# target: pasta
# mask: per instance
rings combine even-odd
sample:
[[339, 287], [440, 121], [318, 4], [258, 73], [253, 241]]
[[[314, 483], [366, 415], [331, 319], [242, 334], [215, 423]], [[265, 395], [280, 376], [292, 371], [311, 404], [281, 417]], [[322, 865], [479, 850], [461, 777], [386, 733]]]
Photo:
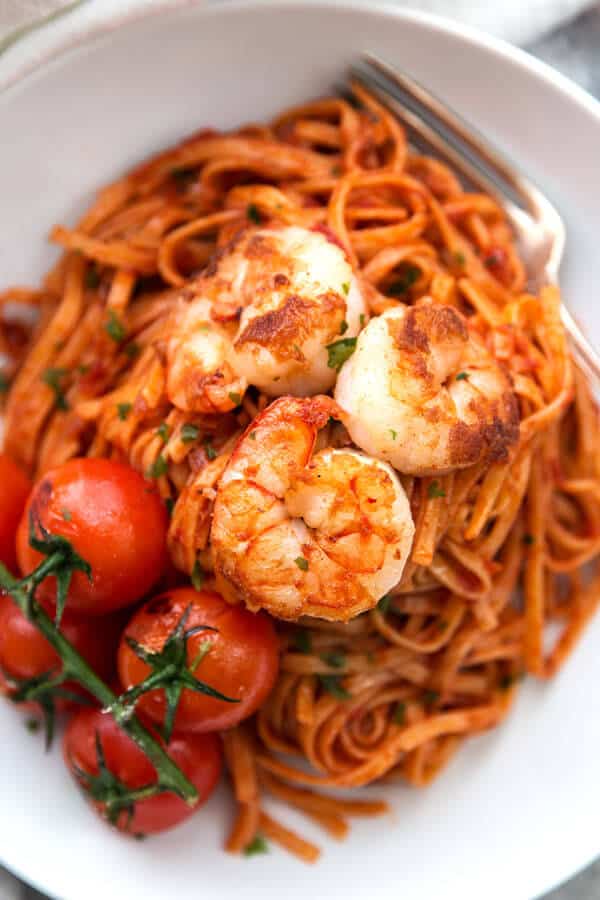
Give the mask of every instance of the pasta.
[[[226, 848], [239, 853], [261, 833], [311, 863], [319, 850], [271, 818], [262, 805], [268, 795], [294, 807], [335, 838], [345, 837], [350, 817], [383, 814], [385, 801], [340, 798], [327, 790], [378, 784], [383, 797], [391, 780], [422, 787], [437, 776], [466, 738], [498, 725], [508, 713], [522, 676], [554, 677], [572, 650], [600, 599], [600, 435], [598, 413], [590, 388], [572, 357], [560, 319], [558, 289], [547, 285], [537, 294], [528, 291], [526, 271], [501, 208], [492, 197], [467, 191], [442, 162], [414, 153], [399, 122], [358, 86], [354, 104], [332, 97], [287, 110], [268, 126], [251, 125], [227, 134], [201, 130], [110, 184], [74, 228], [54, 227], [50, 238], [65, 251], [38, 289], [10, 288], [0, 295], [0, 347], [8, 389], [4, 410], [6, 451], [32, 475], [78, 456], [102, 456], [125, 461], [154, 480], [171, 510], [168, 544], [174, 566], [190, 576], [197, 567], [212, 578], [211, 522], [217, 487], [239, 438], [272, 399], [252, 386], [219, 412], [182, 410], [169, 400], [167, 362], [174, 312], [199, 274], [241, 229], [280, 225], [316, 230], [339, 243], [358, 277], [371, 317], [426, 298], [459, 311], [511, 382], [519, 407], [518, 436], [506, 459], [486, 460], [436, 475], [400, 475], [416, 525], [412, 549], [400, 582], [373, 609], [346, 623], [309, 618], [278, 624], [282, 648], [280, 673], [274, 691], [253, 719], [224, 734], [226, 758], [239, 811]], [[351, 443], [340, 426], [327, 426], [338, 447]], [[31, 308], [37, 313], [31, 329], [15, 310]], [[548, 650], [548, 626], [556, 637]]]

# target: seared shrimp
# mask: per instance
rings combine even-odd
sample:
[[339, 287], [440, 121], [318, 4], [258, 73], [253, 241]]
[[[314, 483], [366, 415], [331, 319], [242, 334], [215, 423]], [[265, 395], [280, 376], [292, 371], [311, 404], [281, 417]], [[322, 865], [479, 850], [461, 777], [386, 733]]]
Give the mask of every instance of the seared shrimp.
[[359, 336], [354, 354], [342, 367], [335, 390], [335, 400], [345, 412], [344, 422], [354, 442], [366, 452], [390, 463], [400, 472], [417, 475], [443, 474], [484, 460], [505, 461], [511, 446], [517, 441], [519, 426], [518, 405], [509, 380], [478, 337], [469, 330], [465, 318], [453, 308], [426, 302], [415, 307], [396, 307], [373, 319]]
[[287, 394], [308, 395], [329, 390], [335, 382], [336, 370], [330, 367], [327, 346], [344, 335], [350, 338], [357, 335], [367, 315], [366, 305], [350, 264], [341, 248], [322, 233], [295, 226], [278, 228], [246, 229], [218, 252], [202, 277], [191, 288], [198, 297], [182, 307], [168, 349], [168, 390], [171, 401], [184, 411], [215, 412], [214, 401], [218, 399], [217, 411], [230, 409], [244, 392], [249, 383], [272, 396]]
[[181, 410], [197, 413], [223, 413], [237, 407], [248, 386], [246, 379], [237, 375], [231, 338], [224, 324], [214, 318], [212, 303], [205, 297], [199, 297], [177, 313], [177, 331], [168, 344], [167, 390], [170, 401]]
[[324, 396], [302, 399], [282, 396], [255, 419], [238, 443], [218, 487], [210, 536], [218, 584], [230, 601], [242, 601], [252, 610], [263, 608], [278, 618], [292, 620], [305, 615], [343, 622], [375, 606], [379, 599], [399, 582], [412, 544], [414, 526], [407, 497], [396, 473], [387, 464], [371, 458], [354, 449], [321, 449], [314, 453], [317, 434], [338, 411], [333, 399]]

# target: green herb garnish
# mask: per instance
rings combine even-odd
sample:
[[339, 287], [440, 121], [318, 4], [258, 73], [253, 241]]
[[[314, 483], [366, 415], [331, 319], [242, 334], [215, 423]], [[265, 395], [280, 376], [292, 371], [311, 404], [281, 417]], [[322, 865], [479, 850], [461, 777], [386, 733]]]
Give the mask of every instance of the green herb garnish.
[[259, 210], [256, 204], [252, 203], [247, 206], [246, 212], [248, 220], [249, 220], [256, 224], [261, 224], [262, 218]]
[[133, 407], [132, 403], [129, 402], [117, 403], [117, 411], [118, 417], [121, 421], [125, 421], [128, 417]]
[[428, 495], [429, 499], [442, 498], [446, 496], [446, 494], [439, 484], [437, 480], [432, 481], [428, 488]]
[[342, 289], [345, 295], [348, 295], [350, 290], [350, 282], [346, 282], [342, 284]]
[[469, 375], [467, 372], [463, 371], [457, 374], [455, 380], [458, 381], [463, 380], [467, 380], [469, 379]]
[[196, 590], [200, 590], [206, 579], [205, 573], [200, 564], [198, 560], [196, 560], [190, 577], [192, 584]]
[[162, 454], [159, 454], [156, 459], [148, 469], [147, 474], [148, 478], [156, 479], [165, 475], [168, 470], [168, 462]]
[[160, 426], [158, 427], [156, 433], [166, 445], [169, 438], [170, 432], [170, 426], [166, 422], [162, 422]]
[[208, 460], [211, 461], [217, 458], [218, 454], [217, 450], [213, 446], [209, 438], [206, 438], [203, 442], [203, 446], [205, 454]]
[[183, 443], [191, 443], [197, 440], [199, 436], [199, 428], [191, 423], [185, 423], [182, 428], [180, 434], [180, 438]]
[[230, 400], [235, 406], [239, 406], [241, 402], [241, 398], [242, 399], [240, 394], [235, 392], [230, 392], [229, 391], [228, 396]]
[[172, 516], [175, 505], [175, 499], [171, 497], [165, 498], [165, 504], [169, 518], [173, 517]]
[[113, 309], [110, 309], [108, 315], [108, 319], [105, 324], [104, 328], [111, 339], [116, 343], [121, 343], [124, 339], [126, 335], [126, 331], [124, 326]]
[[351, 698], [351, 694], [345, 689], [341, 683], [340, 676], [334, 675], [319, 675], [319, 680], [323, 688], [329, 693], [337, 699], [342, 700], [346, 700]]
[[61, 383], [63, 379], [67, 374], [67, 370], [63, 368], [51, 368], [45, 370], [41, 377], [43, 382], [52, 389], [55, 395], [55, 407], [59, 410], [65, 411], [69, 409], [69, 406], [65, 396], [63, 388]]
[[397, 436], [397, 432], [393, 429], [389, 429], [390, 434], [392, 438], [392, 440], [396, 440]]
[[388, 613], [390, 605], [392, 598], [390, 594], [385, 594], [379, 599], [377, 606], [378, 611], [384, 616]]
[[356, 348], [357, 339], [355, 338], [344, 338], [327, 345], [328, 357], [328, 367], [334, 369], [339, 372], [344, 362], [352, 356]]
[[123, 351], [128, 358], [132, 359], [139, 355], [141, 348], [134, 340], [126, 345], [123, 349]]
[[70, 510], [66, 508], [62, 508], [61, 513], [62, 517], [64, 521], [69, 522], [72, 520], [72, 514]]
[[244, 856], [249, 857], [256, 855], [268, 853], [269, 851], [269, 847], [265, 839], [262, 835], [256, 835], [254, 839], [243, 849]]
[[460, 251], [458, 251], [453, 254], [455, 262], [456, 262], [458, 266], [464, 266], [466, 262], [466, 258], [464, 254]]
[[294, 561], [300, 570], [307, 571], [309, 567], [309, 563], [307, 559], [299, 555]]
[[10, 387], [10, 382], [6, 375], [0, 372], [0, 394], [7, 393]]
[[343, 320], [340, 325], [339, 333], [340, 335], [344, 335], [348, 329], [348, 323], [344, 320]]

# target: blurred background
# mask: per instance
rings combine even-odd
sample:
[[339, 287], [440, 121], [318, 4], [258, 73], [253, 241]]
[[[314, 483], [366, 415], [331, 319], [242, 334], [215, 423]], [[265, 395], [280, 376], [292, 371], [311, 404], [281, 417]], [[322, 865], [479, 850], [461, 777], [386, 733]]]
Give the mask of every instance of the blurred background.
[[[480, 28], [519, 45], [566, 75], [600, 100], [600, 0], [458, 0], [414, 0], [400, 5], [436, 12]], [[158, 5], [166, 5], [163, 0], [33, 0], [0, 0], [0, 54], [10, 46], [13, 53], [18, 51], [18, 40], [31, 28], [51, 27], [58, 17], [69, 17], [74, 31], [83, 23], [106, 19], [130, 9], [134, 11]], [[545, 896], [542, 900], [600, 900], [600, 860], [566, 884]], [[0, 868], [0, 900], [47, 900], [42, 895], [28, 887]], [[170, 0], [175, 6], [187, 0]]]

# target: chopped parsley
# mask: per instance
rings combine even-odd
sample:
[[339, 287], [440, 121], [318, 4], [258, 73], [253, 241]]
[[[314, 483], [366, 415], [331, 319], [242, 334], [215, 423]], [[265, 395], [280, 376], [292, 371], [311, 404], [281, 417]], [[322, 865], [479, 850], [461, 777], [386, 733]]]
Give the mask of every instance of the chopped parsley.
[[408, 266], [400, 277], [388, 286], [387, 293], [393, 296], [398, 296], [406, 293], [416, 282], [421, 274], [420, 269], [414, 266]]
[[359, 322], [361, 327], [364, 326], [366, 317], [364, 313], [361, 313], [359, 317]]
[[66, 508], [62, 508], [61, 510], [61, 514], [64, 521], [69, 522], [72, 520], [72, 514], [70, 510]]
[[377, 604], [377, 608], [382, 615], [387, 615], [390, 605], [392, 598], [390, 594], [384, 594], [380, 599]]
[[293, 636], [293, 645], [295, 649], [304, 654], [309, 654], [312, 650], [312, 640], [310, 632], [306, 629], [298, 629]]
[[299, 555], [294, 561], [298, 568], [303, 571], [307, 571], [309, 567], [309, 563], [307, 559]]
[[244, 856], [250, 857], [255, 855], [264, 854], [269, 852], [269, 847], [265, 839], [262, 835], [256, 835], [254, 839], [243, 849]]
[[59, 410], [65, 411], [70, 409], [63, 390], [62, 383], [63, 378], [67, 375], [67, 370], [63, 368], [51, 368], [46, 369], [41, 376], [43, 382], [52, 389], [55, 395], [55, 407]]
[[389, 429], [390, 434], [392, 438], [392, 440], [396, 440], [397, 436], [397, 432], [393, 429]]
[[406, 704], [403, 702], [398, 702], [396, 706], [392, 715], [392, 720], [395, 724], [400, 725], [404, 725], [406, 716]]
[[252, 203], [247, 206], [246, 213], [248, 220], [256, 224], [261, 224], [262, 220], [262, 217], [258, 208], [256, 204]]
[[340, 325], [339, 333], [340, 335], [344, 335], [348, 329], [348, 323], [344, 320], [343, 320]]
[[205, 573], [200, 564], [198, 560], [196, 560], [190, 577], [193, 586], [196, 590], [200, 590], [204, 582], [206, 577]]
[[469, 374], [464, 371], [460, 371], [456, 376], [455, 380], [457, 381], [464, 380], [468, 380], [469, 378]]
[[10, 386], [10, 382], [6, 375], [0, 372], [0, 395], [8, 392]]
[[111, 339], [116, 343], [121, 343], [124, 339], [126, 335], [125, 327], [124, 326], [113, 309], [109, 309], [108, 319], [104, 326], [105, 330]]
[[342, 289], [345, 295], [348, 295], [350, 290], [350, 282], [346, 282], [342, 284]]
[[128, 417], [133, 407], [132, 403], [129, 402], [117, 403], [117, 411], [118, 417], [121, 421], [125, 421]]
[[444, 498], [446, 495], [445, 491], [441, 487], [438, 481], [434, 479], [430, 484], [428, 488], [428, 495], [429, 499]]
[[346, 663], [346, 658], [344, 652], [332, 652], [321, 655], [321, 660], [329, 666], [333, 668], [343, 668]]
[[168, 470], [168, 463], [164, 456], [160, 454], [148, 469], [147, 473], [147, 477], [155, 479], [165, 475]]
[[180, 434], [180, 438], [183, 443], [191, 443], [197, 440], [199, 436], [199, 431], [198, 427], [191, 423], [185, 423], [182, 427]]
[[465, 254], [460, 251], [458, 251], [453, 254], [456, 264], [461, 267], [465, 265], [466, 259]]
[[213, 446], [210, 438], [206, 438], [203, 442], [203, 448], [206, 456], [209, 461], [214, 460], [218, 456], [218, 452]]
[[346, 700], [351, 698], [351, 694], [345, 689], [341, 683], [340, 677], [336, 675], [319, 675], [319, 680], [323, 688], [329, 693], [337, 699], [342, 700]]
[[240, 394], [235, 392], [230, 392], [229, 391], [228, 396], [230, 400], [235, 406], [239, 406], [241, 402], [241, 398], [242, 399]]
[[252, 431], [249, 435], [249, 438], [254, 441], [256, 440], [256, 431]]
[[170, 432], [170, 426], [166, 422], [162, 422], [160, 426], [158, 427], [156, 433], [166, 445], [169, 438]]
[[328, 367], [339, 372], [342, 366], [352, 355], [356, 348], [357, 339], [355, 338], [344, 338], [327, 345], [328, 357]]

